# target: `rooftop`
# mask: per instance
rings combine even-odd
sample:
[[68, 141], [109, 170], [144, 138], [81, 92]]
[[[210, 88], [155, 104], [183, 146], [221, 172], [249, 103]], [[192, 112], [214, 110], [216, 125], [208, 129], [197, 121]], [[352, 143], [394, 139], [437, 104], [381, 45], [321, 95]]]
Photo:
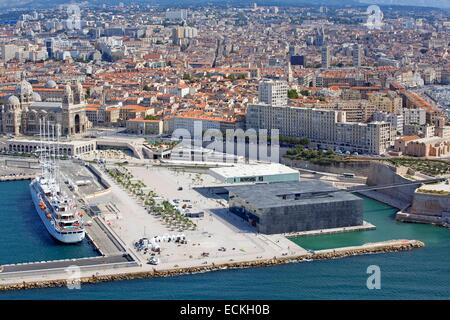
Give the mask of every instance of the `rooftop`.
[[210, 171], [225, 178], [225, 179], [235, 177], [247, 177], [267, 175], [288, 174], [298, 174], [298, 171], [284, 165], [277, 163], [251, 163], [249, 164], [233, 164], [233, 166], [221, 167], [215, 168], [211, 168]]
[[338, 189], [322, 181], [303, 181], [299, 182], [283, 182], [268, 184], [245, 185], [228, 187], [226, 189], [232, 194], [236, 195], [247, 203], [253, 207], [258, 209], [312, 204], [337, 202], [362, 200], [362, 199], [350, 193]]

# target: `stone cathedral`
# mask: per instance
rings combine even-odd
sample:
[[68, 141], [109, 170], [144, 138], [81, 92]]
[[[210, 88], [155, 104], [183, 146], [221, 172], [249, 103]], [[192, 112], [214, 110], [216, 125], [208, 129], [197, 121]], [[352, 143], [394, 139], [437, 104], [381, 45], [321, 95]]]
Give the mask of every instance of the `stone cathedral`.
[[0, 103], [1, 107], [0, 118], [0, 133], [17, 136], [24, 135], [34, 135], [39, 134], [39, 124], [41, 120], [52, 125], [61, 124], [61, 135], [68, 136], [85, 133], [91, 124], [86, 115], [86, 107], [84, 89], [79, 81], [73, 88], [70, 84], [65, 84], [63, 97], [60, 102], [56, 102], [42, 101], [41, 97], [37, 92], [33, 92], [31, 84], [23, 79], [16, 87], [14, 93], [5, 97], [3, 103]]

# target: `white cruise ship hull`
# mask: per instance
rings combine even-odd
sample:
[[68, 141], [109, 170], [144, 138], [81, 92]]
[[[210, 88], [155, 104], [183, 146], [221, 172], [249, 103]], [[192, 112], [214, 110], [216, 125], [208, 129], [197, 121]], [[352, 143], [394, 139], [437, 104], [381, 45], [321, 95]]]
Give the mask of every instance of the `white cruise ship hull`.
[[53, 224], [53, 220], [49, 220], [46, 215], [46, 212], [39, 207], [40, 200], [37, 191], [33, 185], [38, 182], [34, 179], [30, 185], [30, 190], [34, 206], [37, 212], [45, 226], [47, 230], [50, 234], [52, 236], [57, 240], [64, 243], [74, 243], [81, 242], [85, 237], [85, 230], [80, 231], [76, 232], [68, 232], [62, 233], [57, 230]]

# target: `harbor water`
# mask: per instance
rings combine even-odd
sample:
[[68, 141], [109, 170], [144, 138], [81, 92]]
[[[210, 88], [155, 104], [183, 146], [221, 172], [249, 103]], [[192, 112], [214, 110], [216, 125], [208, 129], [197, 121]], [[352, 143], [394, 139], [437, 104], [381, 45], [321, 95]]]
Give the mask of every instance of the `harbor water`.
[[[0, 299], [443, 299], [450, 299], [450, 230], [429, 225], [399, 223], [394, 220], [395, 209], [379, 202], [365, 198], [365, 220], [377, 226], [377, 230], [291, 239], [295, 242], [309, 249], [316, 249], [346, 246], [391, 239], [416, 239], [425, 242], [425, 248], [404, 252], [359, 256], [333, 260], [296, 263], [271, 267], [221, 271], [165, 278], [146, 279], [82, 285], [80, 290], [63, 288], [54, 288], [19, 291], [0, 292]], [[0, 230], [3, 236], [0, 245], [0, 263], [9, 262], [93, 255], [92, 248], [85, 244], [68, 247], [54, 243], [44, 228], [33, 208], [30, 200], [26, 182], [0, 183]], [[367, 268], [372, 265], [380, 266], [381, 273], [381, 290], [369, 290], [366, 285], [368, 275]], [[8, 218], [15, 213], [15, 218]]]
[[0, 264], [5, 264], [74, 258], [89, 257], [97, 255], [93, 247], [85, 240], [78, 244], [70, 245], [63, 245], [55, 240], [47, 231], [39, 216], [35, 210], [31, 197], [29, 187], [30, 180], [22, 180], [24, 181], [0, 182], [0, 232], [1, 236], [0, 249]]

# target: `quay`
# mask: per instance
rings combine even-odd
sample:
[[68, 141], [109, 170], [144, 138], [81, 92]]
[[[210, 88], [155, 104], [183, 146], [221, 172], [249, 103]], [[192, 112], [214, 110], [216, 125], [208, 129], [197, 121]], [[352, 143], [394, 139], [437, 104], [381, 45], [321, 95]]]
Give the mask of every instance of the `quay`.
[[77, 267], [80, 272], [98, 274], [110, 270], [123, 269], [135, 267], [140, 265], [132, 253], [129, 253], [120, 241], [103, 223], [99, 217], [94, 217], [91, 226], [86, 226], [86, 233], [87, 237], [94, 247], [101, 255], [96, 257], [58, 260], [4, 265], [0, 266], [0, 290], [6, 289], [4, 284], [19, 282], [27, 283], [34, 282], [36, 278], [44, 279], [56, 275], [61, 279], [66, 279], [70, 276], [72, 268]]
[[324, 229], [320, 230], [316, 230], [296, 232], [284, 234], [284, 236], [289, 237], [313, 236], [333, 234], [350, 232], [354, 232], [374, 230], [376, 229], [376, 226], [368, 222], [364, 221], [363, 225], [357, 226], [353, 226], [337, 228]]
[[[190, 203], [194, 211], [204, 211], [204, 217], [192, 219], [196, 227], [191, 230], [178, 230], [153, 212], [148, 211], [140, 198], [132, 194], [129, 189], [116, 181], [105, 166], [72, 161], [61, 161], [61, 175], [64, 182], [63, 187], [75, 186], [73, 192], [87, 214], [86, 232], [88, 240], [100, 255], [96, 257], [55, 261], [49, 261], [0, 266], [0, 290], [22, 289], [69, 285], [68, 280], [73, 279], [68, 271], [68, 267], [76, 267], [79, 272], [78, 280], [82, 283], [89, 283], [150, 277], [162, 277], [203, 272], [239, 268], [261, 267], [296, 262], [340, 258], [348, 256], [408, 250], [423, 247], [424, 243], [414, 240], [397, 240], [368, 244], [360, 246], [316, 251], [306, 250], [288, 239], [289, 236], [311, 235], [370, 230], [376, 227], [367, 222], [360, 226], [322, 230], [292, 234], [263, 234], [255, 232], [254, 228], [241, 218], [230, 213], [224, 200], [198, 191], [197, 185], [207, 186], [219, 183], [211, 176], [198, 171], [175, 170], [157, 166], [127, 166], [132, 181], [138, 181], [145, 192], [149, 190], [156, 194], [153, 201], [174, 200]], [[160, 242], [160, 263], [156, 265], [146, 264], [151, 252], [143, 252], [134, 247], [134, 243], [142, 237], [173, 236], [182, 232], [188, 240], [184, 244], [169, 242]]]
[[[231, 262], [213, 262], [206, 265], [182, 266], [177, 268], [159, 269], [147, 265], [139, 267], [134, 267], [124, 268], [120, 265], [109, 264], [112, 268], [106, 268], [102, 265], [94, 265], [90, 268], [80, 267], [81, 272], [80, 283], [94, 283], [121, 280], [127, 280], [154, 277], [164, 277], [230, 269], [235, 269], [270, 266], [289, 263], [340, 258], [359, 255], [404, 251], [424, 247], [424, 243], [416, 240], [391, 240], [383, 242], [370, 243], [358, 246], [322, 250], [291, 256], [274, 257], [270, 259], [250, 260], [246, 260]], [[28, 277], [24, 277], [24, 272], [16, 274], [8, 271], [6, 265], [0, 275], [0, 290], [18, 290], [35, 288], [58, 287], [69, 285], [67, 273], [61, 273], [61, 268], [47, 269], [44, 276], [34, 273]], [[86, 260], [93, 260], [94, 258]]]
[[40, 169], [38, 160], [33, 158], [6, 157], [0, 154], [0, 182], [14, 181], [25, 180], [32, 180]]
[[0, 182], [13, 181], [26, 180], [30, 180], [34, 179], [35, 175], [36, 174], [20, 174], [16, 175], [6, 175], [0, 176]]

